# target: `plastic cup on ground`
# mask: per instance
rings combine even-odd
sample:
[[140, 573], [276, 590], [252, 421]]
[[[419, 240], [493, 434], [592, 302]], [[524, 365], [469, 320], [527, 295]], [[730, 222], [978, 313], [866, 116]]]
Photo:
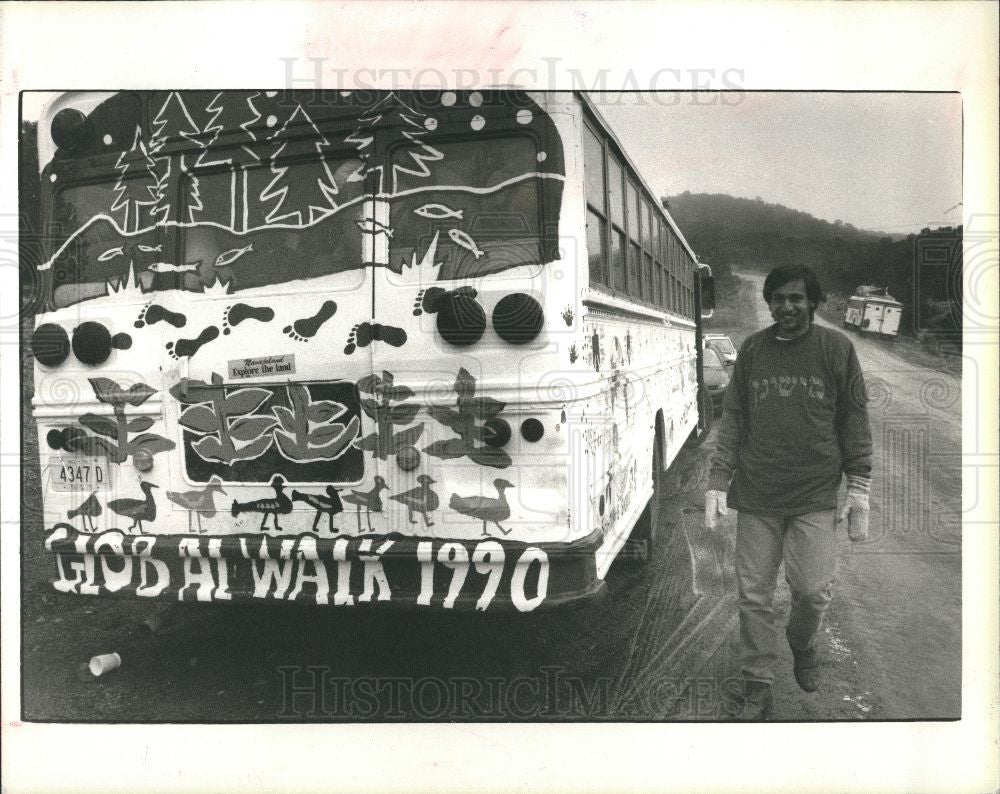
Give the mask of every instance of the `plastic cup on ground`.
[[89, 661], [89, 669], [93, 676], [97, 677], [116, 669], [121, 666], [121, 656], [117, 653], [111, 653], [109, 654], [103, 654], [95, 656]]

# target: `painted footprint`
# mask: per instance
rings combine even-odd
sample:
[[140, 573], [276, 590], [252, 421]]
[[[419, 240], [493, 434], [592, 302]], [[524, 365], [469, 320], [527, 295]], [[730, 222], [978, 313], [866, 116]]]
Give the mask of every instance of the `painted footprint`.
[[284, 328], [283, 332], [295, 341], [307, 342], [317, 333], [321, 326], [337, 312], [337, 305], [333, 300], [328, 300], [322, 305], [317, 313], [311, 317], [299, 319]]
[[352, 327], [344, 353], [350, 355], [358, 348], [365, 348], [373, 341], [382, 341], [394, 347], [400, 347], [406, 343], [407, 335], [404, 329], [393, 326], [389, 326], [365, 322]]
[[196, 338], [190, 339], [180, 339], [175, 342], [167, 342], [166, 348], [171, 357], [178, 361], [181, 357], [191, 357], [196, 354], [202, 346], [218, 338], [219, 334], [219, 329], [214, 326], [208, 326]]
[[274, 311], [269, 307], [256, 307], [241, 303], [237, 303], [230, 306], [225, 310], [222, 323], [224, 335], [229, 335], [232, 328], [249, 319], [253, 319], [262, 322], [268, 322], [274, 319]]
[[439, 287], [429, 287], [431, 288], [419, 290], [414, 303], [413, 316], [421, 316], [425, 311], [429, 313], [435, 313], [437, 309], [437, 303], [445, 293], [445, 290]]
[[143, 307], [137, 319], [134, 323], [134, 327], [138, 328], [142, 328], [148, 325], [152, 325], [161, 321], [165, 321], [177, 329], [186, 325], [186, 315], [171, 311], [161, 306], [150, 303]]

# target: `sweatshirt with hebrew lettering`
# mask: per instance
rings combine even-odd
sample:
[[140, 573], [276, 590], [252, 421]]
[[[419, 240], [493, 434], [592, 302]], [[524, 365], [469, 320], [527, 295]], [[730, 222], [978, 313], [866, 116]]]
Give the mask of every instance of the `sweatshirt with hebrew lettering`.
[[788, 516], [835, 508], [843, 475], [867, 489], [871, 474], [872, 443], [863, 374], [853, 344], [842, 332], [811, 324], [807, 332], [794, 340], [779, 339], [776, 324], [750, 336], [742, 344], [726, 394], [709, 476], [709, 490], [728, 491], [727, 505], [735, 510]]

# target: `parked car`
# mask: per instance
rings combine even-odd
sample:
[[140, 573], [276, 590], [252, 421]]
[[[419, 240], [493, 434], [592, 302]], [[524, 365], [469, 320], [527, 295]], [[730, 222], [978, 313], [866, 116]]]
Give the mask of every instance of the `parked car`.
[[720, 412], [724, 395], [731, 376], [732, 364], [723, 361], [714, 348], [708, 346], [704, 351], [703, 361], [704, 381], [712, 400], [716, 415]]
[[710, 348], [716, 351], [724, 363], [735, 363], [737, 356], [737, 351], [731, 340], [727, 335], [721, 334], [706, 334], [704, 337], [704, 345], [706, 349]]

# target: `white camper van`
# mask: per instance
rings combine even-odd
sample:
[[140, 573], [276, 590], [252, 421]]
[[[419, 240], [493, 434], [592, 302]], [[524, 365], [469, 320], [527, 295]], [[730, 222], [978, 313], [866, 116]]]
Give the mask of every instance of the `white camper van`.
[[849, 300], [843, 323], [845, 327], [852, 327], [864, 332], [893, 337], [897, 336], [903, 305], [888, 294], [885, 288], [863, 286], [858, 288]]

